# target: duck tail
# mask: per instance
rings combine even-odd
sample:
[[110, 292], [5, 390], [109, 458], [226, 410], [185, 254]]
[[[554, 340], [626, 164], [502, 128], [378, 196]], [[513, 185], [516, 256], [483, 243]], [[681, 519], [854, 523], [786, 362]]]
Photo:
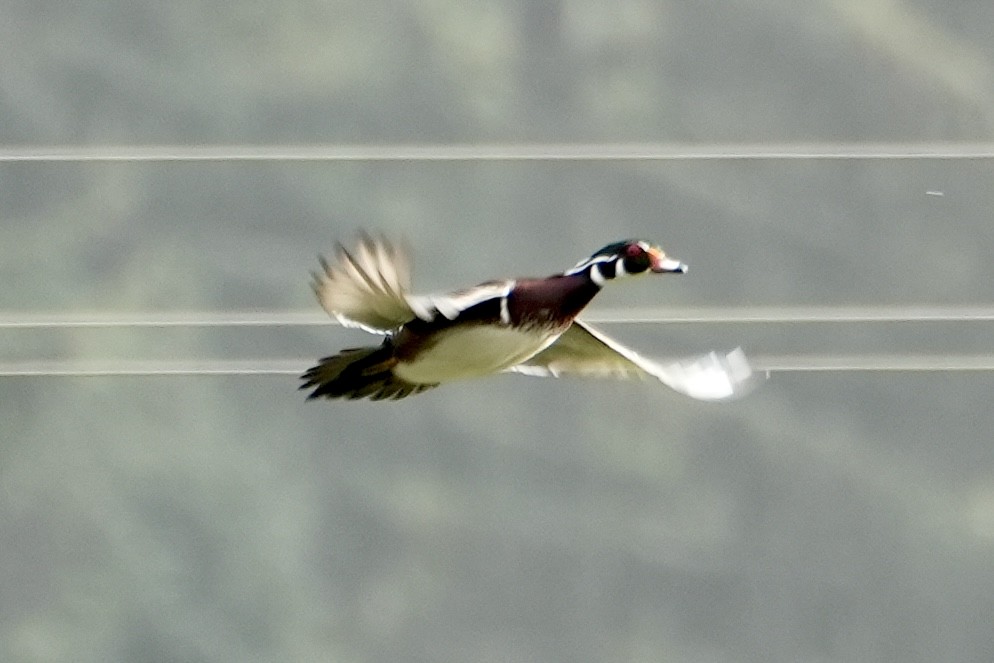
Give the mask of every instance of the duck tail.
[[400, 379], [393, 372], [393, 366], [398, 362], [394, 356], [392, 345], [388, 339], [380, 346], [346, 349], [335, 355], [321, 359], [319, 363], [306, 371], [300, 378], [304, 381], [300, 389], [314, 389], [308, 396], [308, 400], [319, 398], [335, 399], [340, 398], [350, 399], [395, 400], [424, 391], [438, 385], [430, 384], [413, 384]]

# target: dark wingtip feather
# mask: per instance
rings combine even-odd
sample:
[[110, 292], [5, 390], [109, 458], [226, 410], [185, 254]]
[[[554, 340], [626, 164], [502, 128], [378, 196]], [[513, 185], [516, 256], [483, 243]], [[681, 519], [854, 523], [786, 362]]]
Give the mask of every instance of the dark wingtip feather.
[[337, 355], [326, 357], [302, 374], [299, 390], [314, 389], [307, 397], [308, 401], [321, 398], [354, 400], [366, 398], [373, 400], [397, 399], [421, 392], [437, 385], [412, 384], [398, 378], [390, 371], [392, 350], [389, 346], [345, 349]]
[[343, 262], [347, 261], [349, 264], [364, 281], [367, 288], [376, 289], [378, 285], [376, 281], [372, 279], [368, 273], [358, 262], [351, 253], [340, 244], [339, 245], [340, 256]]
[[377, 242], [377, 238], [376, 238], [363, 228], [358, 234], [359, 236], [358, 240], [360, 245], [364, 246], [368, 249], [376, 246]]
[[310, 282], [310, 286], [312, 290], [316, 295], [320, 296], [323, 281], [324, 281], [323, 277], [317, 272], [312, 271], [311, 274], [312, 279]]

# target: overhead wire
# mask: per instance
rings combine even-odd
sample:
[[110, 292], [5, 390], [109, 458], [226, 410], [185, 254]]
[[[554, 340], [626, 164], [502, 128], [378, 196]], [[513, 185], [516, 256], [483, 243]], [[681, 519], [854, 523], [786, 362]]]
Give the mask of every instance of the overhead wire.
[[[125, 360], [85, 361], [71, 360], [49, 361], [20, 361], [0, 363], [0, 377], [118, 377], [185, 376], [297, 376], [313, 363], [313, 359], [245, 359], [241, 360]], [[994, 354], [969, 355], [963, 354], [903, 354], [845, 355], [758, 355], [750, 357], [750, 363], [754, 371], [761, 373], [863, 372], [978, 372], [994, 370]], [[665, 364], [667, 359], [657, 360]]]
[[237, 145], [106, 145], [102, 146], [42, 145], [0, 146], [0, 162], [148, 162], [261, 161], [266, 162], [363, 161], [656, 161], [679, 160], [881, 160], [923, 159], [932, 160], [994, 159], [994, 142], [865, 142], [843, 143], [811, 142], [789, 143], [732, 143], [710, 144], [678, 143], [488, 143], [416, 144]]
[[[585, 321], [602, 324], [758, 324], [979, 322], [994, 321], [994, 306], [976, 305], [915, 305], [893, 306], [774, 306], [594, 308], [581, 315]], [[143, 328], [198, 327], [213, 328], [236, 327], [297, 327], [339, 325], [337, 321], [320, 311], [288, 310], [242, 310], [235, 311], [53, 312], [26, 312], [0, 311], [0, 330], [62, 328]]]

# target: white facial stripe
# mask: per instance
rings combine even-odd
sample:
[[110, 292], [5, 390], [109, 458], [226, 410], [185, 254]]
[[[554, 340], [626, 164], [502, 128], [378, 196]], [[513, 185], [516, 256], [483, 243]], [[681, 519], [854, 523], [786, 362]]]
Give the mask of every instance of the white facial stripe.
[[602, 263], [609, 262], [614, 256], [606, 256], [598, 255], [600, 256], [595, 256], [582, 261], [566, 272], [567, 275], [577, 274], [585, 271], [588, 267]]
[[590, 273], [591, 279], [598, 287], [602, 287], [605, 284], [606, 280], [602, 273], [600, 271], [598, 263], [594, 263], [590, 268]]
[[619, 258], [615, 263], [615, 278], [620, 278], [629, 275], [624, 266], [624, 258]]

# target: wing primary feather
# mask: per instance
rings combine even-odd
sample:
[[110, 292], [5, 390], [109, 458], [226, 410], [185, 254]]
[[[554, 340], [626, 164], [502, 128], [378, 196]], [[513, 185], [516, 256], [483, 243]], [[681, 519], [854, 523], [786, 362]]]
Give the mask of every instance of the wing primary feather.
[[339, 244], [342, 265], [353, 272], [353, 275], [358, 278], [353, 279], [357, 284], [368, 292], [373, 292], [374, 287], [370, 278], [358, 263], [353, 255], [343, 246]]
[[400, 273], [409, 273], [409, 261], [404, 251], [397, 248], [382, 237], [373, 244], [377, 254], [377, 263], [380, 278], [385, 290], [395, 297], [402, 298], [408, 287], [402, 280]]
[[410, 281], [409, 260], [405, 254], [384, 238], [362, 232], [355, 248], [351, 251], [340, 242], [335, 245], [335, 258], [330, 262], [324, 256], [319, 256], [320, 271], [313, 273], [311, 286], [321, 304], [327, 312], [347, 326], [360, 328], [376, 333], [388, 333], [417, 316], [408, 300], [407, 289]]
[[356, 267], [362, 274], [371, 289], [376, 289], [383, 290], [381, 279], [377, 278], [379, 275], [379, 267], [376, 263], [376, 257], [374, 253], [375, 248], [372, 243], [372, 239], [367, 236], [359, 243], [358, 250], [358, 261], [353, 256], [353, 261]]

